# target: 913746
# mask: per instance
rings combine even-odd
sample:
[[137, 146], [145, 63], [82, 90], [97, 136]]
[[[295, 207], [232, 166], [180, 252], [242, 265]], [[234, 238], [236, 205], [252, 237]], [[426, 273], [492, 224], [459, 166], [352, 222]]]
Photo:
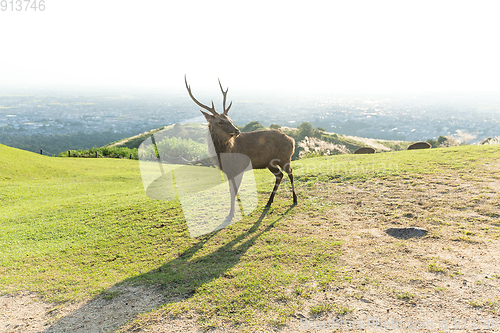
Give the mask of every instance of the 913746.
[[18, 12], [23, 11], [43, 11], [46, 9], [46, 5], [45, 0], [0, 0], [0, 11], [10, 11], [14, 12], [14, 11]]

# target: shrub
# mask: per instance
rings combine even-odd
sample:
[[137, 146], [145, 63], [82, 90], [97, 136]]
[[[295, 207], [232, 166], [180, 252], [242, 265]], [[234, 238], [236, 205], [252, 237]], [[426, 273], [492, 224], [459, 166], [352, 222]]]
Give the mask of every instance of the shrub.
[[[93, 147], [94, 148], [83, 150], [70, 150], [71, 157], [75, 157], [92, 158], [96, 157], [96, 152], [98, 157], [123, 158], [127, 158], [138, 159], [138, 152], [137, 148], [115, 147], [103, 147], [99, 148]], [[59, 153], [58, 157], [68, 157], [68, 150], [63, 152]]]
[[348, 154], [349, 152], [345, 145], [334, 144], [312, 137], [305, 137], [302, 141], [298, 143], [298, 147], [302, 149], [299, 153], [299, 157], [302, 158], [321, 156], [326, 156], [340, 154]]
[[[203, 159], [208, 157], [208, 152], [206, 144], [197, 142], [190, 139], [185, 139], [174, 137], [167, 137], [156, 143], [156, 146], [160, 154], [165, 154], [170, 157], [175, 158], [181, 157], [189, 161], [192, 161], [197, 159]], [[154, 150], [154, 146], [150, 145], [143, 151], [141, 153], [142, 156], [147, 156], [152, 155], [156, 156], [156, 151]]]
[[446, 136], [444, 137], [440, 136], [438, 139], [438, 143], [440, 143], [439, 147], [449, 147], [454, 146], [465, 145], [469, 144], [470, 141], [476, 138], [476, 136], [469, 133], [465, 131], [457, 130], [455, 135]]
[[264, 129], [266, 128], [257, 121], [252, 121], [247, 124], [241, 129], [241, 132], [251, 132]]

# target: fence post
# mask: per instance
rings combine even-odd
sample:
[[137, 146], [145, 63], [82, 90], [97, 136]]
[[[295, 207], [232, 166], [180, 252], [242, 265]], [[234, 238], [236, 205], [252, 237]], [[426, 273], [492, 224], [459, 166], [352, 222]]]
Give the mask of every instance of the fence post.
[[131, 153], [129, 159], [132, 159], [132, 155]]
[[95, 158], [98, 158], [98, 152], [96, 150], [95, 154]]
[[43, 155], [43, 151], [44, 150], [40, 149], [40, 154]]
[[71, 153], [69, 149], [68, 152], [68, 157], [71, 157]]

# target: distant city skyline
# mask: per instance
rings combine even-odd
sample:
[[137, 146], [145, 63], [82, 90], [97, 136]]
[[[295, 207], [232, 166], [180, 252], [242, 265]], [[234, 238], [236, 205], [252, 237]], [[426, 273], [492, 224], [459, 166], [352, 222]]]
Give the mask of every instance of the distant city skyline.
[[470, 2], [440, 1], [403, 2], [399, 1], [312, 1], [305, 3], [282, 1], [256, 1], [249, 3], [222, 1], [150, 1], [146, 3], [115, 1], [82, 1], [46, 0], [44, 11], [27, 10], [18, 12], [10, 10], [0, 12], [1, 48], [0, 87], [86, 87], [96, 89], [121, 89], [164, 90], [179, 94], [184, 90], [183, 79], [185, 73], [195, 92], [211, 95], [219, 93], [217, 77], [237, 95], [254, 92], [303, 94], [354, 91], [500, 91], [500, 49], [496, 41], [500, 23], [496, 16], [497, 3], [493, 1]]

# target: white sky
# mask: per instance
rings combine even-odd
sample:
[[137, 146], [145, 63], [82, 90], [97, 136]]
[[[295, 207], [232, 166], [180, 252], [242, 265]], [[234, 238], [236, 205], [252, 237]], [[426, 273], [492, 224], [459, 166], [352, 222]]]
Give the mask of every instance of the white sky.
[[0, 85], [32, 85], [43, 87], [50, 85], [112, 87], [122, 86], [184, 90], [183, 77], [186, 73], [195, 93], [209, 87], [217, 89], [217, 76], [230, 89], [262, 91], [291, 91], [295, 92], [353, 90], [479, 90], [500, 91], [500, 20], [498, 16], [500, 3], [493, 1], [284, 1], [143, 1], [45, 0], [46, 11], [0, 11]]

